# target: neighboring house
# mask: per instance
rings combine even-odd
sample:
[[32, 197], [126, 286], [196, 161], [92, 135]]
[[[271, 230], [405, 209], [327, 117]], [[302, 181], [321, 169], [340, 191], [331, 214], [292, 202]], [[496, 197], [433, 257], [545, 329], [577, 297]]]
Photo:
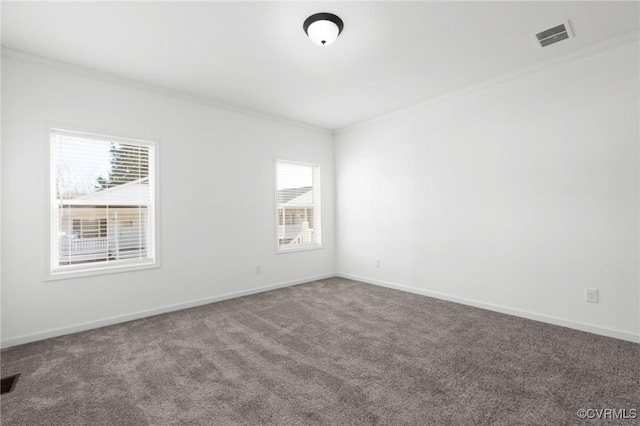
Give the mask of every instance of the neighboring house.
[[307, 243], [311, 242], [312, 228], [314, 221], [314, 207], [312, 199], [312, 186], [299, 188], [283, 189], [278, 191], [278, 242], [279, 246]]
[[98, 191], [92, 194], [71, 199], [61, 199], [57, 201], [59, 206], [59, 250], [58, 257], [61, 265], [98, 261], [145, 257], [147, 246], [147, 206], [150, 200], [145, 199], [148, 195], [148, 178], [141, 179]]

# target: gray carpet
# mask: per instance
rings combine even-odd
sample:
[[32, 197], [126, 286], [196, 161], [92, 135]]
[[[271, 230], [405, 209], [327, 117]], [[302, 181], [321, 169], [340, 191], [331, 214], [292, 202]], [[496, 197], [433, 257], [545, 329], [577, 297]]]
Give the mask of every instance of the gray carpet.
[[[502, 425], [581, 424], [575, 412], [580, 408], [640, 409], [640, 345], [357, 282], [333, 278], [11, 348], [1, 352], [2, 375], [22, 373], [14, 391], [1, 397], [2, 425], [160, 425], [311, 424], [460, 425], [491, 424]], [[635, 424], [632, 419], [612, 423]]]

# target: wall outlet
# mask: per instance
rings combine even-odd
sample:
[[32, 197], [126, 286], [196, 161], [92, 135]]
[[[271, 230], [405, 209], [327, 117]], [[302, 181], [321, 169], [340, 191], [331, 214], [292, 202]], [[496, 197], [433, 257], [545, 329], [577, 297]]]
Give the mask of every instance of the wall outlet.
[[255, 274], [261, 274], [261, 265], [256, 265], [255, 268]]
[[380, 259], [375, 259], [374, 263], [376, 268], [380, 268]]
[[585, 288], [585, 300], [588, 302], [594, 303], [598, 303], [598, 289], [595, 289]]

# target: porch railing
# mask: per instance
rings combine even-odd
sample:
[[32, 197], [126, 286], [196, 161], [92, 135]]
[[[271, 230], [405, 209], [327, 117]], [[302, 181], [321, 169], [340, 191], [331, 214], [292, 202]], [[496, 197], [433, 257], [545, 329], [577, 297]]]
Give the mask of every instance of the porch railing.
[[130, 241], [117, 244], [114, 239], [102, 238], [66, 239], [60, 239], [60, 250], [58, 254], [61, 263], [78, 263], [105, 260], [117, 260], [146, 257], [147, 253], [146, 245], [145, 241]]
[[60, 255], [69, 256], [91, 254], [107, 253], [109, 248], [109, 243], [107, 238], [94, 238], [72, 239], [60, 239]]

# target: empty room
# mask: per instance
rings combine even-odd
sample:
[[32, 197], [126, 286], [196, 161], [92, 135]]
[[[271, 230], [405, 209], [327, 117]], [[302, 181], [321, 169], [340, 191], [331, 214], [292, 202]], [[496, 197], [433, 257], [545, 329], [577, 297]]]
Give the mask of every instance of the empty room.
[[415, 1], [54, 2], [1, 2], [1, 69], [0, 232], [2, 425], [523, 425], [638, 424], [640, 418], [640, 4], [636, 1], [501, 2]]

